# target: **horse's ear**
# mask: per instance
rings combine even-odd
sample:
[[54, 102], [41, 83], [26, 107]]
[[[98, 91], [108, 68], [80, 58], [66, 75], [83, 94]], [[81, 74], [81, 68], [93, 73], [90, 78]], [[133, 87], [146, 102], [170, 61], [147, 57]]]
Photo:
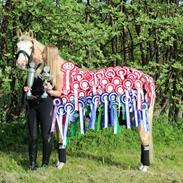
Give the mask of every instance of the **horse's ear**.
[[17, 32], [17, 36], [18, 38], [22, 37], [23, 34], [20, 28], [19, 30], [18, 28]]
[[29, 36], [32, 40], [33, 38], [33, 31], [31, 30], [29, 30]]

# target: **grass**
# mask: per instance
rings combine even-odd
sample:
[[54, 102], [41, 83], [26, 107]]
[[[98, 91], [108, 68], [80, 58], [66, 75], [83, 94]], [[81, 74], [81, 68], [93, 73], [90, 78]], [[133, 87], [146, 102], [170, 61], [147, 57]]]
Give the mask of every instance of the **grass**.
[[[61, 182], [68, 183], [119, 183], [128, 183], [132, 182], [137, 183], [179, 183], [183, 182], [183, 144], [182, 123], [178, 126], [169, 125], [165, 119], [160, 117], [154, 121], [153, 131], [155, 160], [147, 173], [143, 173], [138, 170], [140, 151], [140, 143], [137, 135], [134, 130], [127, 130], [122, 128], [120, 135], [113, 135], [111, 129], [103, 130], [99, 132], [94, 132], [90, 131], [79, 139], [70, 137], [67, 149], [68, 154], [67, 158], [67, 162], [65, 166], [62, 170], [58, 170], [54, 167], [57, 160], [57, 153], [54, 145], [49, 168], [39, 168], [35, 171], [29, 171], [28, 166], [27, 139], [26, 135], [25, 124], [21, 123], [2, 124], [0, 128], [0, 137], [1, 141], [0, 148], [0, 183], [35, 183], [39, 182], [44, 183], [57, 183]], [[41, 150], [38, 151], [38, 165], [41, 166]]]

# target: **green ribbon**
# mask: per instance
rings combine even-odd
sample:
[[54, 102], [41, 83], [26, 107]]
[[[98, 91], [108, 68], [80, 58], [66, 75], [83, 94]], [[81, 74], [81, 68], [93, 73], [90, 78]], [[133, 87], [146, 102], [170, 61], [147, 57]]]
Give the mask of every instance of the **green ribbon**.
[[102, 114], [104, 107], [102, 104], [98, 107], [98, 115], [96, 123], [96, 129], [98, 132], [101, 128], [101, 126]]

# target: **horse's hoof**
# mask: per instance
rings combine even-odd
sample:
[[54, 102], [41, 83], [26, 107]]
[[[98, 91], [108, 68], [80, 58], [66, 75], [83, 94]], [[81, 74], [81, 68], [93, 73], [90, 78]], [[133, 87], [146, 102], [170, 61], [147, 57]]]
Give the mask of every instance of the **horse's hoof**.
[[141, 164], [139, 168], [139, 170], [143, 172], [147, 172], [149, 167], [150, 166], [143, 165]]
[[57, 169], [62, 169], [65, 163], [61, 162], [58, 161], [56, 165]]

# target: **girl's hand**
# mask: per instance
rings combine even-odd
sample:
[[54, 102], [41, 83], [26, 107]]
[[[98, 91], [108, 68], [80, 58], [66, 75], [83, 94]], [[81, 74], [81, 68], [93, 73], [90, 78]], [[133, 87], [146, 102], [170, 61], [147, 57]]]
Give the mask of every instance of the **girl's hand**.
[[23, 91], [27, 93], [30, 89], [28, 86], [24, 86], [23, 89]]
[[53, 88], [53, 86], [48, 82], [47, 81], [44, 85], [44, 88], [48, 91], [52, 90]]

